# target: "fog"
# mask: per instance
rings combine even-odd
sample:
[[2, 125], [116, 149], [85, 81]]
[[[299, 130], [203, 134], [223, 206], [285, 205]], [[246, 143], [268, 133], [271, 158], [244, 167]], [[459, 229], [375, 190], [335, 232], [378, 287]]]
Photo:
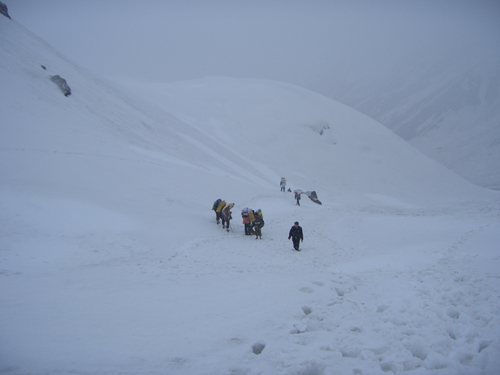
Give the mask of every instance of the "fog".
[[126, 77], [152, 81], [173, 82], [212, 76], [221, 76], [271, 79], [295, 84], [332, 97], [339, 97], [345, 89], [357, 81], [383, 75], [415, 58], [437, 59], [452, 50], [466, 50], [479, 43], [497, 49], [500, 35], [499, 17], [500, 7], [496, 1], [310, 1], [279, 0], [267, 1], [225, 0], [206, 1], [108, 0], [81, 1], [55, 0], [6, 0], [11, 17], [45, 40], [71, 59], [99, 74], [112, 77]]

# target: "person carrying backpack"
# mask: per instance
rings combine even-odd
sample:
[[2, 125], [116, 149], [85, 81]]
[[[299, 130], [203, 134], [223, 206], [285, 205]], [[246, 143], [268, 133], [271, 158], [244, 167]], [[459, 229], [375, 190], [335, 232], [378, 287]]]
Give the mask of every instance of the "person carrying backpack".
[[295, 192], [295, 195], [296, 203], [299, 207], [300, 206], [300, 202], [299, 202], [301, 198], [301, 193], [299, 192]]
[[229, 233], [229, 227], [231, 218], [232, 218], [230, 209], [231, 210], [234, 206], [234, 203], [230, 203], [223, 208], [221, 217], [222, 219], [222, 224], [223, 228], [226, 228]]
[[219, 224], [220, 216], [220, 212], [217, 211], [217, 209], [220, 203], [221, 203], [221, 199], [217, 199], [214, 203], [212, 209], [215, 212], [216, 216], [216, 223]]
[[260, 209], [258, 209], [255, 214], [255, 219], [254, 224], [256, 239], [258, 239], [258, 238], [262, 239], [262, 235], [261, 231], [262, 227], [263, 229], [264, 223], [262, 212]]
[[250, 221], [249, 214], [250, 209], [247, 207], [243, 209], [241, 213], [243, 221], [244, 227], [245, 235], [251, 235], [251, 225]]
[[280, 187], [282, 192], [285, 192], [286, 190], [286, 183], [287, 181], [285, 177], [282, 177], [280, 183]]
[[248, 217], [250, 230], [250, 234], [255, 234], [255, 231], [253, 230], [254, 222], [255, 222], [255, 218], [254, 211], [250, 209], [248, 212]]
[[216, 210], [217, 222], [218, 225], [219, 223], [219, 219], [221, 219], [222, 215], [222, 210], [226, 205], [226, 204], [225, 200], [221, 200]]
[[299, 222], [296, 221], [290, 230], [289, 234], [288, 239], [292, 238], [294, 248], [296, 251], [300, 251], [299, 248], [300, 242], [303, 242], [303, 234], [302, 227], [299, 226]]

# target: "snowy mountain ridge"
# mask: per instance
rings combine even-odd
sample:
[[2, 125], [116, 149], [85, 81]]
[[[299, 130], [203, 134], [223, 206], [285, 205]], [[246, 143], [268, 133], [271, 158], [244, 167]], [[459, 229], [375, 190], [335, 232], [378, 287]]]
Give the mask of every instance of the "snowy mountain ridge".
[[479, 45], [475, 45], [466, 50], [452, 50], [444, 53], [440, 61], [429, 61], [424, 57], [416, 56], [405, 64], [396, 64], [390, 75], [378, 77], [365, 77], [362, 83], [351, 88], [348, 92], [334, 96], [343, 102], [379, 121], [425, 154], [438, 161], [474, 183], [493, 189], [498, 189], [500, 181], [500, 142], [500, 55], [498, 50], [486, 49]]
[[[268, 81], [210, 78], [173, 85], [126, 83], [135, 93], [103, 80], [68, 60], [16, 22], [0, 16], [0, 171], [0, 372], [18, 375], [30, 373], [59, 374], [256, 374], [310, 375], [403, 373], [408, 374], [497, 374], [500, 367], [499, 253], [500, 199], [498, 193], [477, 187], [423, 155], [380, 124], [342, 104], [296, 86]], [[264, 211], [263, 240], [244, 234], [239, 210], [247, 207]], [[229, 231], [217, 226], [211, 204], [219, 197], [235, 204]], [[287, 187], [316, 190], [323, 205], [318, 205], [304, 197], [298, 207], [291, 193], [280, 193], [279, 182], [282, 175], [288, 179]], [[295, 220], [305, 229], [300, 253], [293, 250], [287, 236]], [[56, 74], [66, 79], [73, 93], [67, 98], [49, 78]]]

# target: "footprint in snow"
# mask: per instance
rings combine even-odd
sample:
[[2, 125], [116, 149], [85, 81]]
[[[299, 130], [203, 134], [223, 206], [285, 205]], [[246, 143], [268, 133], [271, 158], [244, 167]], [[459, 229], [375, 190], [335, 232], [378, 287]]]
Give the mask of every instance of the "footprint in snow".
[[252, 345], [252, 349], [253, 353], [257, 355], [261, 354], [264, 349], [266, 345], [266, 343], [262, 341], [258, 341]]
[[303, 306], [302, 308], [302, 312], [303, 311], [305, 315], [310, 315], [312, 312], [311, 308], [310, 308], [307, 306]]

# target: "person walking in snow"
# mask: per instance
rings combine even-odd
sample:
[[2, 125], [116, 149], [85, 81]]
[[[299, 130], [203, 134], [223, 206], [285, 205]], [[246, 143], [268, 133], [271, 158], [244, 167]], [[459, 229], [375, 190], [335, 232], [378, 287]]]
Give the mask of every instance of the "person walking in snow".
[[229, 233], [229, 227], [231, 218], [232, 218], [230, 209], [231, 210], [234, 206], [234, 203], [231, 203], [229, 204], [223, 208], [221, 217], [222, 219], [222, 224], [223, 228], [226, 228]]
[[[217, 224], [219, 224], [219, 221], [222, 217], [222, 211], [226, 204], [225, 200], [221, 200], [218, 205], [215, 211], [216, 212], [216, 216]], [[215, 202], [214, 205], [215, 207]]]
[[286, 182], [287, 182], [286, 178], [282, 177], [280, 183], [280, 187], [282, 192], [285, 192], [286, 190]]
[[216, 215], [216, 223], [219, 224], [220, 218], [220, 211], [217, 211], [218, 207], [221, 202], [221, 199], [217, 199], [214, 203], [212, 209], [215, 213]]
[[255, 231], [256, 239], [260, 238], [261, 239], [262, 239], [262, 235], [261, 231], [262, 227], [263, 229], [264, 223], [262, 212], [259, 208], [255, 213], [254, 229]]
[[295, 198], [297, 203], [295, 203], [299, 206], [300, 206], [300, 202], [299, 202], [301, 198], [301, 193], [299, 192], [295, 192]]
[[299, 226], [299, 222], [296, 221], [290, 230], [289, 234], [288, 239], [292, 238], [294, 248], [296, 251], [300, 251], [299, 248], [300, 242], [303, 242], [303, 234], [302, 227]]
[[255, 234], [255, 230], [254, 232], [253, 228], [255, 220], [255, 218], [254, 211], [250, 209], [248, 212], [249, 225], [250, 231], [250, 235]]
[[247, 207], [243, 209], [241, 213], [244, 227], [245, 235], [251, 235], [251, 224], [249, 216], [249, 211], [252, 211]]

